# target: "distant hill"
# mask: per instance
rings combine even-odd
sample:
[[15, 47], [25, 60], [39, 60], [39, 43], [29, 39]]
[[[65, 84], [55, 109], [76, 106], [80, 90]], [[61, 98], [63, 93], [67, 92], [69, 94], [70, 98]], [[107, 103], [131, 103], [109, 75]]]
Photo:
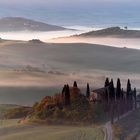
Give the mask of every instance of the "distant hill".
[[13, 31], [22, 31], [26, 30], [33, 31], [54, 31], [65, 30], [65, 28], [59, 26], [47, 24], [42, 22], [32, 20], [20, 17], [7, 17], [0, 19], [0, 31], [4, 32]]
[[78, 37], [115, 37], [122, 38], [120, 37], [127, 38], [140, 38], [140, 31], [136, 30], [132, 30], [122, 29], [119, 27], [109, 27], [111, 28], [101, 29], [103, 30], [92, 31], [78, 35]]
[[[12, 68], [16, 69], [18, 68], [22, 68], [26, 70], [45, 70], [44, 66], [41, 65], [44, 65], [50, 68], [48, 69], [53, 71], [55, 67], [58, 70], [66, 71], [81, 70], [79, 69], [87, 70], [98, 69], [102, 70], [130, 72], [133, 72], [140, 73], [140, 50], [136, 50], [125, 48], [116, 48], [103, 45], [90, 44], [80, 43], [61, 43], [56, 44], [50, 43], [39, 43], [35, 41], [28, 42], [4, 41], [0, 45], [0, 54], [1, 58], [0, 65], [1, 68]], [[27, 67], [30, 66], [32, 67]]]

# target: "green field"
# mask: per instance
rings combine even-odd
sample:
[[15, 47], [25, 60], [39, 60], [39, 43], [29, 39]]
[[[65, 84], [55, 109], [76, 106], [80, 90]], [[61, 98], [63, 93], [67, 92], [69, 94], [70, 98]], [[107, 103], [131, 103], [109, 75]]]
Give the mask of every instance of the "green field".
[[[0, 130], [0, 140], [103, 140], [104, 136], [104, 132], [103, 132], [102, 128], [83, 127], [65, 126], [54, 126], [36, 125], [24, 125], [16, 124], [18, 120], [7, 120], [7, 124], [5, 119], [5, 123], [2, 126]], [[9, 126], [9, 123], [13, 125]]]

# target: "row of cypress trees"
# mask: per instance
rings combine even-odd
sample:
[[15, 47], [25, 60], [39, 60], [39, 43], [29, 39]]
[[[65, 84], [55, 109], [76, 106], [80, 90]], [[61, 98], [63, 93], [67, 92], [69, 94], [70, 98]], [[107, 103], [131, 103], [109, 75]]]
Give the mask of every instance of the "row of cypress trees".
[[[124, 100], [132, 101], [134, 99], [136, 103], [136, 88], [134, 88], [133, 92], [132, 90], [130, 81], [128, 78], [126, 91], [125, 93], [122, 87], [121, 86], [121, 82], [119, 77], [117, 80], [117, 84], [115, 89], [113, 80], [112, 78], [110, 82], [109, 79], [110, 78], [106, 78], [104, 86], [105, 90], [104, 96], [104, 100], [107, 102], [112, 102], [122, 100], [126, 99]], [[70, 93], [70, 89], [68, 84], [66, 85], [64, 85], [62, 92], [62, 97], [64, 101], [64, 104], [67, 106], [71, 104]], [[90, 96], [90, 90], [89, 83], [87, 83], [86, 93], [86, 97], [89, 98]], [[78, 82], [74, 81], [73, 86], [73, 88], [78, 88], [77, 83]]]
[[128, 79], [127, 83], [126, 92], [124, 92], [123, 88], [121, 86], [121, 82], [119, 78], [117, 80], [117, 84], [115, 89], [114, 85], [113, 80], [112, 78], [110, 82], [108, 78], [106, 78], [104, 86], [105, 88], [105, 92], [104, 96], [105, 106], [106, 108], [109, 112], [111, 119], [111, 123], [115, 122], [114, 121], [114, 118], [117, 117], [119, 119], [121, 115], [122, 115], [128, 112], [129, 111], [134, 109], [134, 106], [136, 110], [137, 106], [136, 99], [137, 97], [136, 92], [136, 88], [133, 89], [135, 90], [132, 90], [131, 83], [129, 79]]
[[121, 82], [119, 78], [117, 80], [117, 84], [115, 89], [113, 80], [112, 78], [110, 82], [109, 83], [109, 78], [106, 78], [104, 88], [105, 86], [105, 99], [106, 101], [111, 100], [111, 101], [118, 100], [126, 98], [128, 100], [132, 100], [134, 96], [134, 100], [136, 97], [136, 88], [134, 88], [133, 92], [132, 90], [130, 80], [128, 79], [127, 83], [126, 94], [126, 96], [124, 91], [122, 87], [121, 89]]

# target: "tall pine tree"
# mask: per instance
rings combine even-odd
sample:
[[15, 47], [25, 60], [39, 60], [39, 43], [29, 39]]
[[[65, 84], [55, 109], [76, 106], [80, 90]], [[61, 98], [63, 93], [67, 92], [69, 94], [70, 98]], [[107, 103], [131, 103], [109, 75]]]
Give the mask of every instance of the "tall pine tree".
[[127, 96], [126, 94], [128, 100], [129, 98], [130, 100], [131, 88], [131, 84], [129, 79], [128, 78], [127, 85]]
[[71, 102], [70, 99], [70, 92], [69, 85], [66, 85], [65, 94], [65, 105], [68, 106], [69, 106]]
[[77, 82], [75, 81], [74, 80], [73, 87], [77, 88], [78, 86], [77, 87]]
[[121, 92], [121, 98], [123, 101], [124, 97], [124, 92], [122, 87]]
[[88, 99], [90, 96], [90, 90], [89, 83], [87, 83], [86, 96]]
[[109, 84], [109, 78], [106, 78], [104, 87], [105, 87], [109, 86], [110, 82]]
[[119, 78], [118, 77], [117, 81], [116, 94], [116, 99], [119, 100], [121, 96], [121, 83]]
[[137, 94], [136, 88], [134, 88], [133, 96], [134, 96], [135, 110], [137, 107], [137, 102], [136, 101], [137, 97], [136, 93]]
[[113, 79], [112, 78], [110, 83], [109, 90], [109, 96], [111, 100], [115, 100], [115, 91]]

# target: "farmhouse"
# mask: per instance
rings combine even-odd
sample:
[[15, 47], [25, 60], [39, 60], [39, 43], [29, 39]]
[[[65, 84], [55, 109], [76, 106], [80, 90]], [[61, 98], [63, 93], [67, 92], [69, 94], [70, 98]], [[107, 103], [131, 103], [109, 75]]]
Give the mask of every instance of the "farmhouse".
[[105, 88], [101, 88], [99, 89], [93, 90], [91, 93], [90, 97], [90, 101], [93, 102], [101, 102], [105, 93], [106, 88], [105, 90]]

